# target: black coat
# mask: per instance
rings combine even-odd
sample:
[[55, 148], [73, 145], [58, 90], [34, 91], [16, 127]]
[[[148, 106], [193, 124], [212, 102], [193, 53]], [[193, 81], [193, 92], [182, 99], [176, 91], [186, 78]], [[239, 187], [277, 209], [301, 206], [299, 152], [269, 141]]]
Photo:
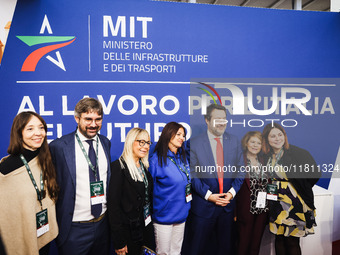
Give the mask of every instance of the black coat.
[[[321, 172], [319, 171], [316, 163], [314, 159], [311, 154], [307, 151], [298, 147], [293, 145], [289, 145], [289, 149], [284, 151], [283, 157], [279, 160], [278, 164], [285, 166], [287, 170], [289, 170], [286, 174], [289, 181], [294, 187], [299, 195], [301, 196], [304, 201], [311, 209], [315, 209], [314, 202], [314, 197], [313, 193], [312, 188], [317, 182], [321, 176]], [[270, 155], [266, 155], [266, 160], [268, 159]], [[314, 169], [314, 172], [311, 170]], [[296, 171], [293, 170], [296, 169]]]
[[[118, 159], [111, 163], [111, 177], [109, 187], [108, 202], [107, 200], [109, 218], [112, 237], [115, 249], [121, 249], [131, 241], [142, 242], [145, 238], [149, 239], [151, 237], [144, 237], [145, 231], [145, 226], [144, 222], [143, 209], [145, 202], [145, 187], [143, 182], [137, 182], [132, 179], [126, 164], [125, 161], [123, 169]], [[149, 201], [152, 203], [152, 193], [153, 188], [151, 175], [146, 169], [146, 173], [148, 181]], [[151, 205], [150, 209], [152, 209], [152, 204]], [[153, 224], [150, 223], [148, 226]]]

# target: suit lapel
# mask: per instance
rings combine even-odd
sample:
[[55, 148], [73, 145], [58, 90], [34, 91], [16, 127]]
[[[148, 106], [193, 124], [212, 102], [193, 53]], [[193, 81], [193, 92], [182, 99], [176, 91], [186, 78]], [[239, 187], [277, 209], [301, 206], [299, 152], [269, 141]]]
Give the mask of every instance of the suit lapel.
[[[208, 166], [212, 166], [216, 167], [216, 162], [215, 162], [211, 146], [208, 135], [209, 134], [205, 133], [203, 138], [203, 142], [202, 144], [204, 151], [204, 155], [206, 155], [207, 156]], [[218, 184], [217, 177], [218, 179], [217, 172], [217, 171], [216, 171], [213, 173], [215, 178]]]
[[63, 149], [64, 151], [65, 160], [67, 164], [74, 185], [76, 185], [76, 168], [75, 149], [75, 133], [71, 133], [73, 134], [70, 134], [69, 138], [65, 140], [65, 145]]
[[145, 195], [143, 194], [139, 191], [139, 190], [135, 188], [135, 183], [136, 183], [132, 178], [129, 171], [127, 166], [125, 162], [124, 163], [123, 162], [124, 166], [123, 172], [126, 178], [126, 179], [130, 184], [136, 192], [143, 196]]
[[110, 151], [107, 150], [107, 148], [106, 144], [101, 135], [98, 134], [98, 136], [100, 140], [102, 146], [107, 160], [108, 165], [107, 166], [107, 183], [109, 183], [110, 178], [111, 174], [110, 167]]

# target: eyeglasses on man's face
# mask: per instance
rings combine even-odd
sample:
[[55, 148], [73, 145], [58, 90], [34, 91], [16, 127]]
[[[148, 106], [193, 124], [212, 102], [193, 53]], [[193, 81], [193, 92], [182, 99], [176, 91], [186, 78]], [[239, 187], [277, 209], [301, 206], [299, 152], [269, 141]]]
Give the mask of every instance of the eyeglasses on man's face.
[[153, 142], [142, 140], [135, 140], [140, 143], [138, 144], [142, 147], [144, 147], [146, 145], [150, 147], [152, 143]]
[[92, 124], [94, 121], [96, 125], [100, 125], [102, 123], [103, 119], [104, 118], [98, 118], [94, 119], [86, 117], [84, 118], [85, 117], [81, 117], [79, 118], [83, 119], [85, 124], [88, 125]]

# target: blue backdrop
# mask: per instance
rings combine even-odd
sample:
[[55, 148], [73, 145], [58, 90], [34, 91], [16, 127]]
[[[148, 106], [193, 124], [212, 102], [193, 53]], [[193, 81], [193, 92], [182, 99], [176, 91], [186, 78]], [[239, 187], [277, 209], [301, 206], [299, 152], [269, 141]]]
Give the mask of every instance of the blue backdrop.
[[[228, 112], [228, 118], [243, 124], [228, 124], [228, 130], [241, 138], [249, 130], [263, 130], [260, 120], [267, 124], [266, 119], [293, 120], [282, 124], [298, 123], [293, 127], [287, 127], [288, 138], [291, 143], [309, 150], [319, 164], [334, 164], [339, 146], [339, 137], [336, 132], [339, 119], [337, 115], [340, 71], [338, 61], [340, 54], [340, 18], [339, 13], [294, 11], [163, 2], [102, 0], [98, 1], [34, 0], [28, 1], [18, 0], [0, 71], [2, 128], [4, 132], [0, 139], [0, 155], [5, 156], [9, 140], [10, 126], [15, 115], [22, 110], [33, 110], [41, 114], [48, 124], [50, 140], [73, 131], [76, 127], [72, 112], [77, 101], [86, 96], [98, 98], [104, 105], [104, 121], [101, 133], [109, 137], [112, 143], [112, 160], [116, 159], [122, 151], [125, 134], [134, 125], [150, 130], [151, 140], [156, 142], [164, 124], [171, 121], [183, 122], [188, 129], [192, 120], [193, 134], [198, 133], [204, 124], [201, 116], [190, 120], [190, 114], [198, 114], [201, 109], [189, 111], [189, 103], [198, 104], [202, 98], [211, 98], [207, 93], [198, 88], [208, 88], [195, 82], [207, 82], [223, 97], [224, 104], [231, 105], [234, 100], [239, 100], [227, 89], [216, 87], [219, 82], [232, 84], [241, 90], [245, 100], [244, 112], [239, 114]], [[309, 92], [311, 97], [304, 108], [312, 111], [312, 115], [306, 115], [293, 104], [289, 104], [287, 114], [283, 116], [280, 102], [286, 88], [302, 88], [304, 93], [287, 91], [287, 99], [305, 97]], [[267, 115], [249, 114], [247, 102], [250, 88], [253, 93], [254, 108], [261, 110], [272, 105], [273, 88], [277, 89], [279, 111]], [[327, 188], [328, 180], [321, 180], [319, 184]]]

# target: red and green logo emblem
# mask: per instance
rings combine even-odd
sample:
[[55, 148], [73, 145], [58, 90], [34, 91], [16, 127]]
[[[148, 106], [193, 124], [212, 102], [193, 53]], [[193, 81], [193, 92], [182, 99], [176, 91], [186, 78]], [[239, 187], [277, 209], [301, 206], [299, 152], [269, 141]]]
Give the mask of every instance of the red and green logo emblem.
[[[16, 37], [30, 47], [41, 44], [49, 44], [49, 45], [41, 47], [35, 50], [31, 53], [28, 56], [25, 60], [22, 66], [21, 71], [26, 72], [31, 72], [35, 71], [37, 65], [41, 58], [49, 53], [66, 46], [74, 42], [76, 38], [73, 36], [55, 36], [51, 35], [47, 36], [41, 35], [42, 36], [18, 36]], [[56, 51], [57, 60], [53, 58], [49, 54], [46, 58], [63, 70], [66, 71], [60, 52]], [[50, 35], [53, 33], [46, 15], [45, 16], [40, 32], [40, 34], [43, 34], [46, 29]]]

